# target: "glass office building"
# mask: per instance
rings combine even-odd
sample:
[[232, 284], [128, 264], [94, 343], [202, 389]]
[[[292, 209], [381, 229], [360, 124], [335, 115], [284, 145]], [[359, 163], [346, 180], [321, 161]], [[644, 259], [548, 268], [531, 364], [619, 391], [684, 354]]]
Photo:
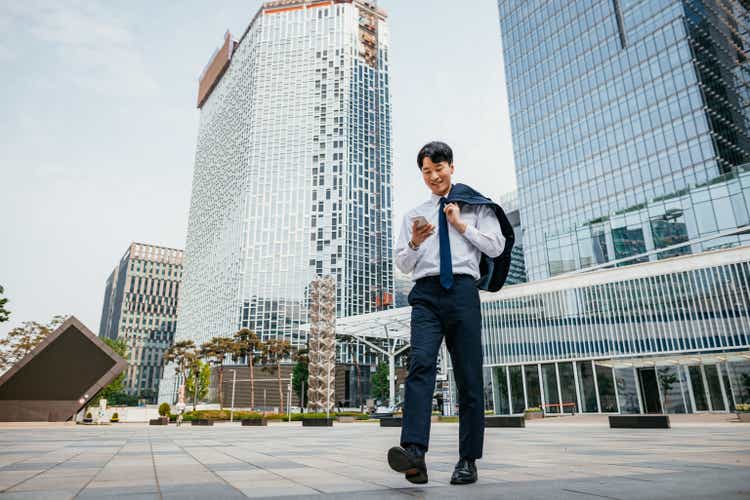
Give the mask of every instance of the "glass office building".
[[201, 76], [198, 97], [200, 116], [185, 256], [185, 273], [179, 311], [176, 340], [191, 339], [199, 344], [214, 336], [230, 336], [240, 328], [248, 327], [264, 339], [281, 338], [299, 346], [306, 342], [298, 327], [307, 320], [308, 287], [315, 276], [334, 275], [337, 286], [337, 314], [344, 315], [360, 314], [390, 308], [393, 302], [391, 109], [389, 83], [389, 38], [385, 12], [363, 0], [277, 1], [264, 3], [238, 41], [228, 33]]
[[[710, 249], [718, 240], [705, 244], [703, 238], [748, 225], [747, 181], [739, 180], [749, 156], [748, 60], [750, 14], [745, 2], [716, 0], [574, 0], [563, 2], [498, 0], [520, 205], [524, 216], [524, 252], [529, 279], [533, 280], [645, 253], [648, 261], [675, 254], [658, 250], [689, 241], [679, 252], [698, 252]], [[721, 240], [721, 245], [739, 245], [748, 240], [734, 233]]]
[[522, 217], [518, 202], [518, 194], [516, 190], [505, 194], [498, 198], [498, 203], [504, 210], [512, 226], [515, 237], [515, 243], [512, 249], [510, 267], [505, 284], [507, 286], [527, 281], [527, 275], [524, 254], [523, 239], [524, 229], [522, 223]]
[[737, 247], [611, 269], [558, 277], [508, 287], [495, 294], [484, 295], [482, 305], [485, 379], [488, 407], [500, 414], [519, 414], [530, 408], [540, 408], [547, 414], [576, 413], [681, 413], [734, 411], [737, 404], [750, 404], [750, 247]]

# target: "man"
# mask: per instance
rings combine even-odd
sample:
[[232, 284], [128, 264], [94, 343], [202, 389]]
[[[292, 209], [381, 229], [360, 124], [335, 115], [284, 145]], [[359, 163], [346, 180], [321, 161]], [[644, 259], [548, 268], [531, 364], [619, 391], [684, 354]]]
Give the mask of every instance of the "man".
[[391, 448], [388, 453], [389, 465], [412, 483], [425, 484], [428, 479], [424, 456], [428, 448], [432, 398], [435, 385], [437, 356], [443, 337], [451, 357], [453, 372], [458, 391], [459, 407], [459, 460], [452, 475], [451, 484], [469, 484], [478, 480], [475, 460], [481, 458], [484, 434], [484, 408], [480, 305], [478, 287], [494, 291], [500, 288], [507, 275], [513, 238], [512, 228], [500, 207], [467, 186], [451, 183], [454, 169], [452, 148], [441, 142], [430, 142], [419, 151], [417, 161], [425, 184], [431, 192], [430, 199], [408, 212], [404, 218], [396, 249], [396, 265], [405, 274], [413, 273], [414, 286], [409, 295], [409, 302], [412, 307], [410, 364], [405, 390], [405, 404], [400, 446]]

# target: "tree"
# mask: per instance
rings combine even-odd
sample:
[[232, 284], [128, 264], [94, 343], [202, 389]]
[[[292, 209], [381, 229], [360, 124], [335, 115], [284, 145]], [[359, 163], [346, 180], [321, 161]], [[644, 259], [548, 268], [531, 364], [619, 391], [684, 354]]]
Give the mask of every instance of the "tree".
[[[96, 397], [91, 402], [94, 406], [98, 406], [99, 400], [106, 399], [109, 405], [115, 405], [120, 404], [123, 400], [127, 401], [130, 397], [124, 392], [123, 383], [125, 376], [125, 371], [123, 371], [109, 384], [100, 391]], [[105, 343], [121, 357], [126, 359], [128, 354], [128, 347], [124, 339], [119, 339], [101, 338]]]
[[177, 376], [185, 383], [187, 372], [193, 361], [197, 356], [196, 346], [192, 340], [185, 340], [174, 343], [163, 355], [163, 361], [165, 365], [169, 363], [174, 363], [174, 369]]
[[277, 369], [277, 376], [279, 393], [280, 407], [280, 411], [283, 411], [284, 406], [283, 389], [281, 379], [281, 361], [286, 358], [291, 354], [292, 350], [291, 344], [288, 341], [276, 339], [271, 339], [264, 344], [264, 349], [262, 353], [262, 357], [264, 364], [275, 364]]
[[293, 370], [292, 377], [292, 386], [299, 399], [301, 408], [305, 408], [307, 404], [307, 395], [304, 391], [304, 387], [308, 387], [309, 367], [308, 369], [309, 362], [308, 349], [301, 349], [295, 354], [296, 363]]
[[235, 354], [239, 357], [246, 357], [247, 363], [249, 369], [250, 387], [250, 405], [251, 409], [255, 409], [254, 400], [255, 393], [254, 388], [254, 367], [255, 363], [260, 357], [263, 350], [263, 343], [257, 335], [246, 327], [235, 333]]
[[[0, 298], [0, 323], [7, 321], [11, 312], [4, 308], [8, 302], [8, 298]], [[4, 289], [0, 284], [0, 295], [4, 294]]]
[[664, 406], [663, 411], [666, 412], [670, 406], [670, 396], [672, 388], [678, 381], [676, 373], [671, 373], [672, 367], [666, 367], [657, 369], [657, 371], [663, 394]]
[[220, 409], [223, 409], [223, 366], [227, 355], [232, 354], [236, 352], [236, 347], [233, 340], [225, 337], [214, 337], [207, 342], [201, 345], [200, 353], [203, 358], [207, 359], [211, 363], [219, 367], [218, 373], [219, 377], [218, 384], [218, 392]]
[[[196, 410], [197, 401], [205, 399], [208, 393], [210, 384], [210, 364], [201, 362], [197, 357], [192, 365], [191, 365], [188, 377], [187, 376], [185, 388], [186, 395], [193, 398], [193, 411]], [[196, 388], [196, 381], [197, 383], [197, 391]]]
[[383, 400], [389, 398], [389, 369], [388, 364], [382, 362], [378, 364], [375, 372], [372, 377], [371, 381], [372, 393], [373, 397], [379, 400]]
[[6, 337], [0, 340], [0, 371], [4, 371], [14, 365], [34, 349], [48, 335], [52, 332], [67, 319], [67, 316], [55, 315], [49, 323], [45, 324], [41, 324], [33, 321], [29, 322], [25, 322], [20, 326], [13, 329], [8, 333]]

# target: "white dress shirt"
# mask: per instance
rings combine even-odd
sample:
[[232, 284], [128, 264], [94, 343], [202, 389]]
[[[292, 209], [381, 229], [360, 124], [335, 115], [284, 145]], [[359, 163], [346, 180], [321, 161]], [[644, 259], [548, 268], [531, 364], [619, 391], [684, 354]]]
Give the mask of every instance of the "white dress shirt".
[[[440, 276], [439, 218], [440, 196], [432, 194], [429, 200], [409, 211], [404, 217], [396, 247], [395, 263], [398, 269], [405, 274], [412, 273], [413, 281], [428, 276]], [[482, 252], [492, 258], [499, 256], [504, 248], [505, 242], [498, 219], [490, 206], [483, 205], [460, 204], [460, 219], [467, 225], [463, 235], [448, 222], [448, 227], [452, 261], [452, 270], [454, 274], [468, 274], [479, 280], [479, 264]], [[408, 244], [412, 236], [413, 218], [422, 215], [435, 227], [435, 232], [420, 244], [417, 250], [411, 249]]]

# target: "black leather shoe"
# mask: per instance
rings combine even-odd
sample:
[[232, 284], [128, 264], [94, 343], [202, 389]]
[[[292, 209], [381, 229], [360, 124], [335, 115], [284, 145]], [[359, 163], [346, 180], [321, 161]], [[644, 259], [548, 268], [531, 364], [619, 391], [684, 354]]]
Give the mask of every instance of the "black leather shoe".
[[461, 458], [457, 463], [454, 469], [450, 483], [456, 485], [470, 484], [476, 482], [478, 478], [476, 466], [474, 460]]
[[416, 446], [408, 446], [405, 448], [398, 446], [390, 448], [388, 452], [388, 462], [391, 468], [397, 472], [404, 473], [407, 480], [416, 484], [423, 484], [428, 482], [427, 471], [424, 456], [424, 451]]

